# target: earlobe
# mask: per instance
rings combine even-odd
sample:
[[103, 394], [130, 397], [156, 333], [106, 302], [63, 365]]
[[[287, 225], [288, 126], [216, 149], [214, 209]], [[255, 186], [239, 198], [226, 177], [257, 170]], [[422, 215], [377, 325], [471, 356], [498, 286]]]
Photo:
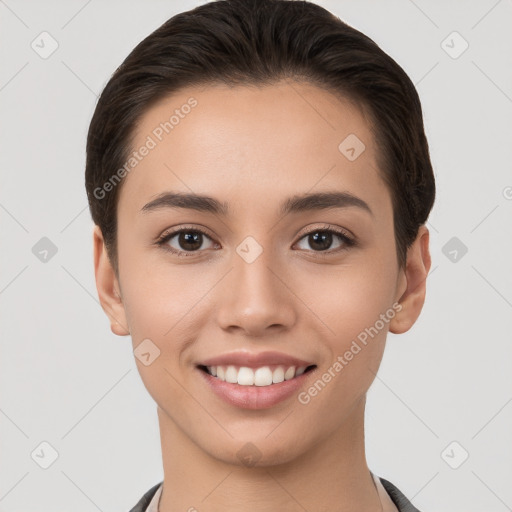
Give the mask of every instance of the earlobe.
[[121, 336], [125, 336], [130, 334], [127, 323], [125, 310], [120, 291], [118, 279], [112, 266], [105, 246], [103, 236], [100, 227], [95, 224], [93, 234], [94, 260], [94, 265], [96, 285], [100, 303], [103, 309], [110, 321], [112, 333]]
[[401, 309], [390, 322], [389, 331], [395, 334], [400, 334], [409, 330], [420, 315], [425, 300], [426, 292], [426, 279], [431, 266], [431, 260], [429, 248], [429, 232], [425, 225], [421, 225], [419, 229], [416, 239], [408, 250], [406, 268], [402, 275], [406, 284], [404, 292], [402, 285], [400, 294], [397, 298], [397, 302], [401, 304]]

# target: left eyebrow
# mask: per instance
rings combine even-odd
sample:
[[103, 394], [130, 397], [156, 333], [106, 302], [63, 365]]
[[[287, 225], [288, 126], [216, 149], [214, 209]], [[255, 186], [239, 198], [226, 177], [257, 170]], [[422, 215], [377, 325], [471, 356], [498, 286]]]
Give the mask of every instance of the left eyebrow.
[[362, 199], [348, 192], [318, 192], [320, 193], [305, 194], [293, 196], [283, 202], [281, 209], [281, 215], [285, 215], [289, 213], [297, 213], [309, 211], [332, 209], [342, 209], [350, 207], [355, 207], [365, 211], [373, 217], [374, 215], [369, 205]]
[[[374, 218], [374, 214], [368, 204], [360, 198], [348, 192], [319, 192], [292, 196], [283, 202], [280, 209], [280, 215], [285, 215], [291, 213], [298, 213], [317, 210], [340, 209], [351, 207], [355, 207], [367, 212]], [[227, 216], [230, 210], [228, 203], [219, 201], [213, 197], [191, 193], [164, 192], [148, 203], [140, 210], [144, 213], [164, 208], [183, 209], [187, 209], [220, 215]]]

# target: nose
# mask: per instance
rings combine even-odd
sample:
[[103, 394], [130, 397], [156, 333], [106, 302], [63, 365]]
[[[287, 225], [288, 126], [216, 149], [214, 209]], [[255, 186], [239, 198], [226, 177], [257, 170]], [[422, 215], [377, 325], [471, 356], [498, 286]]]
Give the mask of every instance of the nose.
[[234, 332], [238, 330], [247, 336], [254, 337], [268, 336], [271, 331], [277, 332], [291, 329], [297, 320], [296, 304], [297, 300], [290, 288], [290, 275], [271, 259], [270, 251], [263, 251], [254, 261], [246, 260], [237, 253], [233, 254], [233, 267], [224, 281], [222, 289], [218, 290], [220, 306], [217, 312], [219, 325], [225, 330]]

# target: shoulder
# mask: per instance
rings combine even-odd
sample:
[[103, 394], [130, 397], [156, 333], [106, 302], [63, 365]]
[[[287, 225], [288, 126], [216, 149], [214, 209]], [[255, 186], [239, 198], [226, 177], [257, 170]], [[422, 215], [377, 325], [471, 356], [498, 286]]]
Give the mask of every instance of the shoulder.
[[415, 507], [414, 507], [407, 497], [391, 482], [379, 476], [380, 481], [394, 503], [397, 507], [400, 512], [421, 512]]
[[142, 497], [139, 501], [129, 512], [145, 512], [149, 504], [163, 482], [160, 482], [147, 491]]

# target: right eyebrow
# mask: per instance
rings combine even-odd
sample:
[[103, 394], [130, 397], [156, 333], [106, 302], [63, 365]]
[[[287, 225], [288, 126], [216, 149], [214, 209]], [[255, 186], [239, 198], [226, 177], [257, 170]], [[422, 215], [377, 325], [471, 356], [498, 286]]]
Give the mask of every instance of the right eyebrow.
[[148, 203], [141, 209], [142, 213], [165, 208], [178, 208], [187, 209], [204, 212], [227, 216], [229, 209], [228, 203], [223, 203], [212, 197], [190, 193], [186, 193], [164, 192]]

